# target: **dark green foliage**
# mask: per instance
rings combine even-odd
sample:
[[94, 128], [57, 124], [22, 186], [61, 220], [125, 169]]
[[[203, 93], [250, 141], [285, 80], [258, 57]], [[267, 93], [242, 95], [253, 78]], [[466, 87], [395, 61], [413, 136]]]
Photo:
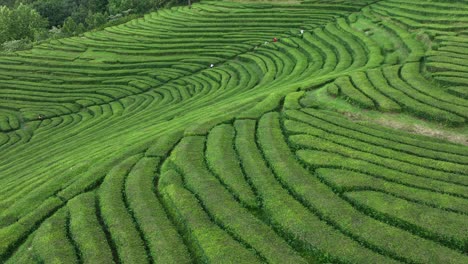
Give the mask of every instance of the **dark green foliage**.
[[131, 10], [134, 12], [140, 12], [154, 8], [160, 5], [160, 1], [146, 0], [109, 0], [109, 10], [111, 14], [114, 14], [119, 13], [125, 11]]
[[78, 31], [78, 26], [77, 24], [72, 17], [66, 17], [68, 18], [64, 21], [62, 31], [65, 35], [70, 36], [74, 34]]
[[88, 28], [88, 29], [92, 29], [97, 28], [102, 25], [103, 25], [107, 22], [107, 18], [106, 14], [102, 13], [91, 13], [91, 11], [85, 19], [85, 22]]
[[0, 43], [3, 43], [7, 41], [18, 40], [24, 39], [33, 40], [36, 34], [38, 34], [45, 29], [47, 21], [42, 17], [33, 9], [29, 6], [21, 4], [17, 7], [11, 9], [5, 6], [0, 6]]
[[50, 27], [55, 26], [59, 26], [63, 24], [67, 18], [71, 16], [77, 9], [78, 5], [77, 6], [77, 1], [73, 0], [41, 0], [33, 2], [32, 7], [38, 11], [43, 17], [47, 18]]

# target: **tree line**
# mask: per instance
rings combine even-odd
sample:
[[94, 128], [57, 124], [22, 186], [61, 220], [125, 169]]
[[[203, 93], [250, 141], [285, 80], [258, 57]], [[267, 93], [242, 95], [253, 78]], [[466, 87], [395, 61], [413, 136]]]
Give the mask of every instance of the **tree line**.
[[33, 42], [41, 41], [53, 38], [67, 37], [80, 34], [86, 31], [105, 27], [122, 23], [138, 17], [142, 14], [164, 7], [185, 4], [190, 4], [194, 1], [186, 0], [0, 0], [0, 49], [4, 51], [11, 51], [30, 48]]

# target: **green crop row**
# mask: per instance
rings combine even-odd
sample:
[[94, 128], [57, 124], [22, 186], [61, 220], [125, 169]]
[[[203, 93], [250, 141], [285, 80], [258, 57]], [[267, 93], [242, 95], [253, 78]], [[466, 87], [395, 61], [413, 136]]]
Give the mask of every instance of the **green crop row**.
[[102, 220], [97, 218], [96, 205], [97, 205], [95, 192], [89, 192], [78, 196], [69, 201], [67, 205], [70, 213], [70, 221], [69, 226], [71, 237], [75, 242], [79, 251], [81, 261], [84, 263], [113, 263], [113, 254], [100, 222]]
[[331, 133], [348, 137], [353, 139], [358, 140], [397, 151], [423, 157], [431, 158], [436, 160], [440, 160], [467, 165], [468, 164], [463, 153], [457, 154], [446, 153], [441, 151], [443, 145], [439, 147], [439, 151], [435, 150], [439, 144], [435, 143], [434, 146], [434, 150], [428, 148], [422, 144], [417, 144], [418, 140], [410, 141], [401, 140], [405, 138], [395, 135], [387, 133], [362, 125], [356, 124], [340, 117], [334, 118], [330, 116], [326, 116], [327, 113], [323, 113], [319, 111], [311, 111], [306, 109], [304, 112], [294, 111], [286, 111], [285, 114], [288, 118], [300, 121], [320, 128]]
[[425, 51], [423, 45], [414, 38], [412, 37], [410, 33], [401, 27], [392, 22], [383, 20], [380, 24], [386, 28], [386, 29], [394, 34], [400, 38], [406, 47], [410, 50], [410, 55], [406, 58], [405, 62], [418, 62], [423, 55], [424, 57]]
[[226, 125], [219, 125], [212, 129], [209, 134], [207, 139], [206, 156], [207, 162], [214, 174], [218, 176], [221, 182], [233, 193], [236, 198], [240, 200], [243, 205], [250, 208], [254, 208], [258, 207], [256, 198], [251, 188], [245, 179], [242, 172], [240, 163], [233, 148], [235, 132], [233, 127], [230, 125], [224, 124]]
[[364, 55], [369, 58], [365, 67], [373, 67], [378, 66], [382, 64], [384, 60], [384, 55], [383, 57], [381, 49], [376, 41], [370, 38], [364, 33], [352, 27], [347, 23], [345, 19], [339, 18], [337, 21], [337, 25], [339, 25], [341, 29], [353, 35], [357, 40], [364, 48], [367, 55]]
[[[455, 114], [461, 117], [465, 118], [468, 116], [467, 112], [468, 108], [457, 104], [461, 101], [457, 100], [451, 100], [450, 98], [444, 99], [448, 96], [442, 96], [440, 92], [438, 94], [436, 89], [431, 89], [435, 91], [423, 91], [420, 87], [420, 89], [415, 88], [411, 86], [402, 79], [400, 73], [401, 69], [398, 65], [397, 67], [390, 67], [385, 69], [384, 74], [391, 85], [396, 88], [402, 91], [408, 95], [416, 100], [428, 105], [432, 107], [438, 108]], [[417, 64], [406, 64], [408, 69], [413, 69], [412, 75], [413, 77], [407, 79], [414, 83], [414, 76], [418, 75], [416, 71]]]
[[461, 86], [465, 86], [468, 82], [468, 81], [466, 78], [454, 77], [448, 76], [450, 77], [439, 76], [437, 76], [434, 78], [443, 83], [451, 85]]
[[[338, 72], [339, 71], [343, 71], [349, 69], [352, 63], [353, 63], [353, 59], [351, 55], [344, 45], [341, 41], [341, 39], [328, 35], [326, 30], [332, 27], [332, 24], [328, 24], [325, 30], [315, 30], [314, 32], [316, 36], [324, 41], [332, 50], [332, 51], [336, 56], [337, 60], [334, 70]], [[325, 53], [330, 54], [329, 51]]]
[[[369, 171], [374, 173], [379, 173], [379, 175], [385, 176], [386, 173], [385, 170], [380, 167], [373, 168], [370, 164], [359, 164], [358, 161], [348, 160], [350, 159], [343, 160], [338, 156], [329, 154], [325, 152], [317, 152], [313, 151], [299, 150], [297, 154], [301, 160], [313, 166], [328, 166], [332, 165], [337, 168], [344, 168], [353, 170], [353, 168], [358, 166], [360, 171]], [[455, 251], [451, 251], [444, 247], [439, 247], [439, 249], [430, 252], [436, 252], [440, 253], [444, 251], [442, 258], [439, 259], [449, 258], [455, 263], [462, 263], [466, 260], [466, 256], [459, 253]], [[343, 162], [346, 162], [346, 165], [343, 165]], [[419, 231], [413, 231], [417, 233]]]
[[[340, 41], [346, 48], [348, 53], [352, 58], [352, 63], [349, 68], [354, 69], [360, 68], [366, 65], [368, 61], [368, 56], [367, 52], [364, 47], [353, 34], [340, 27], [345, 25], [345, 23], [337, 24], [338, 25], [330, 24], [326, 26], [327, 33]], [[346, 60], [348, 57], [340, 57], [340, 60]]]
[[459, 125], [465, 122], [464, 118], [432, 106], [415, 99], [408, 94], [408, 92], [412, 92], [404, 89], [405, 84], [397, 77], [399, 79], [389, 79], [391, 78], [395, 78], [395, 72], [385, 69], [383, 73], [380, 69], [368, 71], [368, 77], [373, 84], [375, 88], [379, 90], [382, 94], [400, 104], [402, 108], [417, 116], [432, 120], [444, 122], [453, 125]]
[[[280, 237], [267, 225], [251, 214], [247, 209], [243, 207], [235, 200], [233, 196], [206, 167], [203, 152], [205, 141], [204, 137], [195, 137], [185, 137], [173, 152], [174, 157], [173, 161], [182, 171], [186, 188], [192, 190], [214, 222], [223, 228], [228, 233], [247, 247], [252, 249], [262, 259], [272, 262], [283, 263], [292, 262], [296, 262], [300, 259], [292, 249], [288, 246], [284, 240]], [[242, 175], [237, 175], [237, 177], [242, 177]]]
[[453, 248], [463, 251], [467, 251], [467, 228], [466, 224], [468, 216], [456, 213], [438, 209], [416, 203], [375, 191], [361, 191], [357, 192], [350, 192], [343, 194], [347, 198], [363, 207], [382, 215], [382, 217], [393, 219], [397, 225], [407, 227], [414, 232], [419, 234], [424, 237], [433, 239]]
[[49, 217], [54, 212], [63, 205], [62, 201], [57, 198], [49, 198], [40, 205], [35, 210], [31, 212], [12, 224], [6, 227], [0, 229], [0, 260], [2, 261], [6, 260], [11, 253], [14, 248], [20, 241], [26, 237], [34, 230], [37, 225]]
[[[55, 176], [47, 175], [47, 172], [43, 171], [42, 172], [38, 171], [34, 180], [41, 181], [40, 185], [35, 186], [35, 188], [29, 191], [27, 195], [23, 196], [19, 196], [11, 200], [15, 202], [11, 204], [8, 209], [1, 211], [0, 217], [10, 217], [21, 218], [29, 214], [33, 211], [39, 206], [46, 200], [51, 197], [59, 191], [71, 181], [71, 179], [79, 175], [83, 172], [84, 167], [78, 168], [74, 170], [70, 170], [70, 174], [65, 177], [59, 177]], [[20, 178], [15, 179], [15, 184], [20, 183]], [[30, 180], [32, 178], [25, 178], [26, 180]], [[20, 186], [28, 188], [25, 186], [21, 184]], [[39, 177], [48, 177], [42, 179]], [[54, 165], [58, 167], [58, 164]]]
[[[467, 180], [465, 175], [445, 172], [431, 169], [425, 167], [414, 165], [408, 162], [404, 162], [393, 159], [393, 157], [386, 157], [380, 154], [375, 154], [371, 152], [368, 152], [369, 146], [366, 147], [357, 145], [348, 146], [334, 140], [324, 135], [326, 133], [322, 131], [317, 135], [294, 135], [290, 137], [290, 140], [301, 147], [336, 153], [351, 158], [364, 161], [415, 176], [436, 180], [449, 183], [458, 184], [462, 186], [466, 186]], [[294, 133], [297, 131], [296, 124], [293, 122], [287, 122], [285, 124], [290, 132]], [[306, 129], [310, 133], [314, 133], [312, 129]]]
[[[334, 83], [339, 90], [339, 94], [343, 94], [347, 98], [358, 105], [362, 107], [367, 109], [371, 109], [375, 108], [375, 103], [367, 96], [353, 85], [353, 84], [348, 76], [342, 76], [344, 77], [339, 77]], [[332, 95], [334, 94], [333, 86], [329, 87], [331, 89]]]
[[185, 236], [194, 250], [195, 257], [198, 261], [208, 263], [262, 263], [255, 253], [247, 249], [221, 229], [220, 227], [213, 223], [203, 210], [200, 204], [194, 195], [180, 185], [170, 184], [161, 190], [162, 196], [171, 216], [178, 224], [185, 234]]
[[265, 113], [271, 111], [272, 111], [278, 108], [280, 104], [280, 101], [284, 98], [281, 95], [273, 93], [274, 94], [271, 94], [259, 103], [257, 104], [252, 108], [239, 114], [237, 117], [239, 119], [257, 119]]
[[71, 263], [79, 263], [79, 259], [78, 254], [68, 235], [69, 231], [69, 212], [66, 207], [59, 210], [52, 216], [42, 223], [39, 229], [35, 232], [31, 247], [36, 253], [41, 262], [46, 263], [56, 263], [60, 262]]
[[[303, 37], [306, 42], [313, 47], [316, 52], [321, 55], [318, 57], [316, 53], [313, 59], [319, 60], [321, 65], [320, 69], [316, 74], [325, 74], [334, 71], [335, 68], [338, 61], [337, 55], [334, 52], [332, 48], [328, 45], [319, 37], [321, 29], [315, 29], [313, 34], [306, 32]], [[314, 53], [311, 54], [314, 55]]]
[[[236, 121], [235, 126], [237, 131], [236, 144], [239, 154], [247, 175], [255, 186], [262, 200], [263, 209], [273, 225], [277, 227], [287, 237], [290, 242], [301, 250], [305, 251], [305, 255], [310, 255], [322, 261], [335, 261], [339, 262], [372, 260], [388, 262], [388, 259], [368, 249], [340, 232], [305, 207], [290, 194], [275, 177], [273, 173], [267, 166], [255, 141], [256, 134], [255, 129], [255, 121]], [[288, 161], [283, 159], [285, 153], [278, 153], [281, 157], [276, 157], [274, 161], [281, 160], [281, 165], [275, 162], [271, 164], [274, 166], [283, 166]], [[265, 147], [266, 145], [275, 146], [281, 142], [273, 141], [264, 142], [260, 140], [261, 146]], [[263, 134], [259, 132], [259, 139], [262, 139]], [[331, 241], [340, 241], [339, 245]], [[268, 156], [269, 153], [264, 153]]]
[[[468, 170], [468, 165], [457, 164], [452, 162], [442, 161], [435, 159], [430, 159], [405, 153], [400, 151], [391, 149], [385, 146], [378, 146], [371, 143], [367, 143], [365, 139], [359, 138], [356, 136], [349, 136], [352, 132], [336, 128], [333, 131], [328, 124], [321, 125], [321, 122], [313, 122], [313, 119], [309, 118], [309, 122], [305, 123], [288, 120], [285, 122], [290, 131], [299, 134], [306, 134], [329, 141], [333, 142], [342, 146], [348, 147], [352, 149], [372, 154], [379, 157], [388, 158], [410, 164], [414, 164], [423, 168], [427, 168], [438, 171], [441, 173], [446, 172], [464, 175]], [[410, 166], [401, 165], [400, 169], [409, 168], [417, 168], [414, 166], [408, 165]], [[299, 113], [295, 115], [303, 118], [305, 116]], [[288, 116], [295, 116], [293, 113]], [[430, 173], [425, 174], [430, 176]]]
[[[452, 111], [455, 111], [461, 115], [461, 116], [466, 117], [466, 111], [468, 111], [468, 103], [462, 98], [456, 97], [458, 96], [453, 96], [431, 83], [420, 74], [418, 74], [419, 65], [415, 63], [411, 63], [403, 66], [401, 70], [401, 74], [402, 78], [410, 85], [421, 92], [431, 96], [441, 101], [447, 102], [453, 104]], [[431, 87], [430, 91], [427, 87]]]
[[461, 198], [406, 186], [402, 184], [391, 182], [365, 174], [352, 171], [337, 169], [319, 169], [315, 171], [319, 177], [335, 190], [336, 190], [340, 193], [349, 191], [374, 190], [412, 201], [425, 204], [433, 207], [456, 212], [464, 214], [468, 214], [468, 200]]
[[[382, 10], [389, 12], [393, 15], [397, 16], [408, 17], [414, 20], [422, 22], [430, 21], [431, 23], [444, 24], [448, 24], [456, 22], [468, 22], [465, 16], [468, 12], [468, 10], [446, 10], [450, 7], [450, 3], [440, 7], [419, 6], [415, 6], [411, 3], [393, 2], [386, 2], [381, 2], [376, 5]], [[444, 11], [440, 10], [443, 6]]]
[[379, 110], [386, 112], [398, 112], [401, 108], [398, 103], [392, 100], [385, 96], [377, 90], [369, 80], [365, 72], [356, 72], [350, 76], [352, 84], [360, 91], [361, 91], [375, 102]]
[[455, 64], [451, 62], [451, 58], [446, 58], [442, 59], [439, 57], [436, 57], [432, 56], [428, 58], [427, 67], [429, 70], [437, 72], [441, 71], [456, 72], [460, 72], [461, 74], [465, 74], [468, 70], [468, 68], [465, 66], [459, 64]]
[[465, 88], [467, 87], [462, 86], [459, 86], [455, 87], [450, 87], [448, 90], [448, 92], [458, 97], [465, 98], [463, 99], [468, 99], [468, 89]]
[[154, 192], [155, 188], [156, 169], [159, 162], [159, 158], [143, 158], [134, 166], [130, 172], [126, 181], [126, 187], [125, 192], [131, 211], [139, 226], [145, 242], [146, 246], [149, 250], [152, 260], [156, 263], [190, 263], [190, 258], [189, 254], [177, 232], [170, 221], [167, 217], [164, 210]]
[[138, 231], [132, 216], [128, 210], [126, 203], [126, 198], [123, 191], [127, 175], [136, 162], [142, 157], [140, 155], [130, 157], [115, 167], [111, 169], [105, 178], [98, 192], [99, 205], [106, 228], [110, 233], [114, 244], [118, 253], [119, 261], [123, 263], [148, 263], [149, 261], [144, 242]]
[[[304, 33], [304, 35], [300, 38], [292, 38], [291, 41], [297, 45], [297, 49], [301, 50], [304, 55], [307, 59], [308, 64], [306, 69], [307, 73], [314, 74], [320, 70], [321, 70], [325, 59], [323, 56], [324, 56], [318, 48], [312, 43], [307, 40], [307, 36], [311, 34], [309, 33]], [[303, 57], [301, 60], [305, 61]]]
[[6, 264], [27, 263], [38, 263], [41, 261], [35, 252], [31, 250], [28, 250], [31, 248], [34, 235], [30, 235], [28, 239], [20, 246], [12, 256], [5, 261]]
[[419, 17], [419, 20], [413, 19], [419, 15], [415, 14], [409, 14], [404, 12], [400, 12], [396, 10], [392, 10], [387, 8], [383, 8], [378, 6], [373, 6], [372, 11], [382, 16], [388, 16], [392, 17], [400, 23], [404, 24], [408, 28], [414, 30], [418, 29], [423, 28], [427, 30], [431, 30], [439, 34], [448, 34], [456, 32], [464, 29], [463, 23], [459, 24], [447, 23], [449, 24], [442, 23], [442, 21], [437, 21], [433, 22], [431, 16], [427, 17]]
[[[318, 212], [326, 219], [361, 243], [387, 256], [406, 261], [420, 261], [425, 262], [436, 258], [441, 260], [446, 257], [445, 253], [429, 256], [428, 253], [439, 248], [446, 252], [446, 250], [436, 244], [422, 239], [365, 215], [351, 206], [339, 196], [334, 194], [333, 190], [324, 184], [315, 176], [305, 169], [295, 158], [282, 133], [278, 113], [271, 113], [264, 116], [260, 121], [258, 133], [260, 145], [264, 151], [265, 155], [279, 179], [288, 189], [292, 193], [304, 203]], [[458, 255], [453, 252], [448, 254], [453, 257]]]
[[[409, 186], [441, 193], [449, 194], [460, 197], [466, 198], [467, 187], [459, 185], [416, 176], [387, 168], [382, 166], [376, 165], [366, 161], [351, 158], [337, 154], [328, 152], [311, 150], [304, 150], [297, 153], [301, 159], [314, 168], [319, 168], [323, 167], [332, 168], [345, 169], [367, 174], [387, 180]], [[319, 159], [321, 154], [323, 158]]]
[[429, 138], [425, 136], [420, 136], [380, 126], [364, 125], [353, 122], [335, 113], [324, 111], [324, 112], [306, 108], [301, 110], [310, 115], [315, 116], [328, 122], [356, 131], [375, 136], [380, 138], [387, 139], [397, 142], [432, 150], [439, 152], [449, 153], [464, 156], [468, 155], [468, 150], [462, 146], [433, 138]]
[[413, 8], [415, 12], [428, 10], [432, 12], [436, 12], [440, 13], [443, 7], [443, 13], [448, 12], [446, 13], [461, 12], [468, 11], [466, 5], [461, 2], [455, 2], [443, 0], [435, 1], [431, 1], [413, 2], [409, 3], [403, 0], [393, 0], [389, 1], [386, 1], [385, 4], [393, 6], [404, 6], [404, 7], [408, 6]]

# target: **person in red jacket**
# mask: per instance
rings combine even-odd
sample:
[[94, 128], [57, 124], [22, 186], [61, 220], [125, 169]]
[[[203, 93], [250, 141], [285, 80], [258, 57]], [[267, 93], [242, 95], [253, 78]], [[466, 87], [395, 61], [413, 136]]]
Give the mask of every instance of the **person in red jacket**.
[[273, 42], [277, 42], [278, 40], [275, 36], [273, 39]]

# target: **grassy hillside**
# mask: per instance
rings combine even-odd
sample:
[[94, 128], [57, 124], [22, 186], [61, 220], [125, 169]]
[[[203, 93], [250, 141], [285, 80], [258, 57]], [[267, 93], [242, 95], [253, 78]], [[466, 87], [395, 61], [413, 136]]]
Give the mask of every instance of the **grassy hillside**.
[[[334, 0], [286, 1], [204, 1], [193, 5], [158, 11], [123, 25], [78, 37], [56, 40], [0, 59], [0, 263], [435, 263], [468, 263], [468, 29], [468, 2], [436, 0], [409, 1], [397, 0], [369, 1]], [[412, 132], [394, 129], [396, 123], [419, 128]], [[427, 131], [437, 132], [440, 138], [425, 136]]]

